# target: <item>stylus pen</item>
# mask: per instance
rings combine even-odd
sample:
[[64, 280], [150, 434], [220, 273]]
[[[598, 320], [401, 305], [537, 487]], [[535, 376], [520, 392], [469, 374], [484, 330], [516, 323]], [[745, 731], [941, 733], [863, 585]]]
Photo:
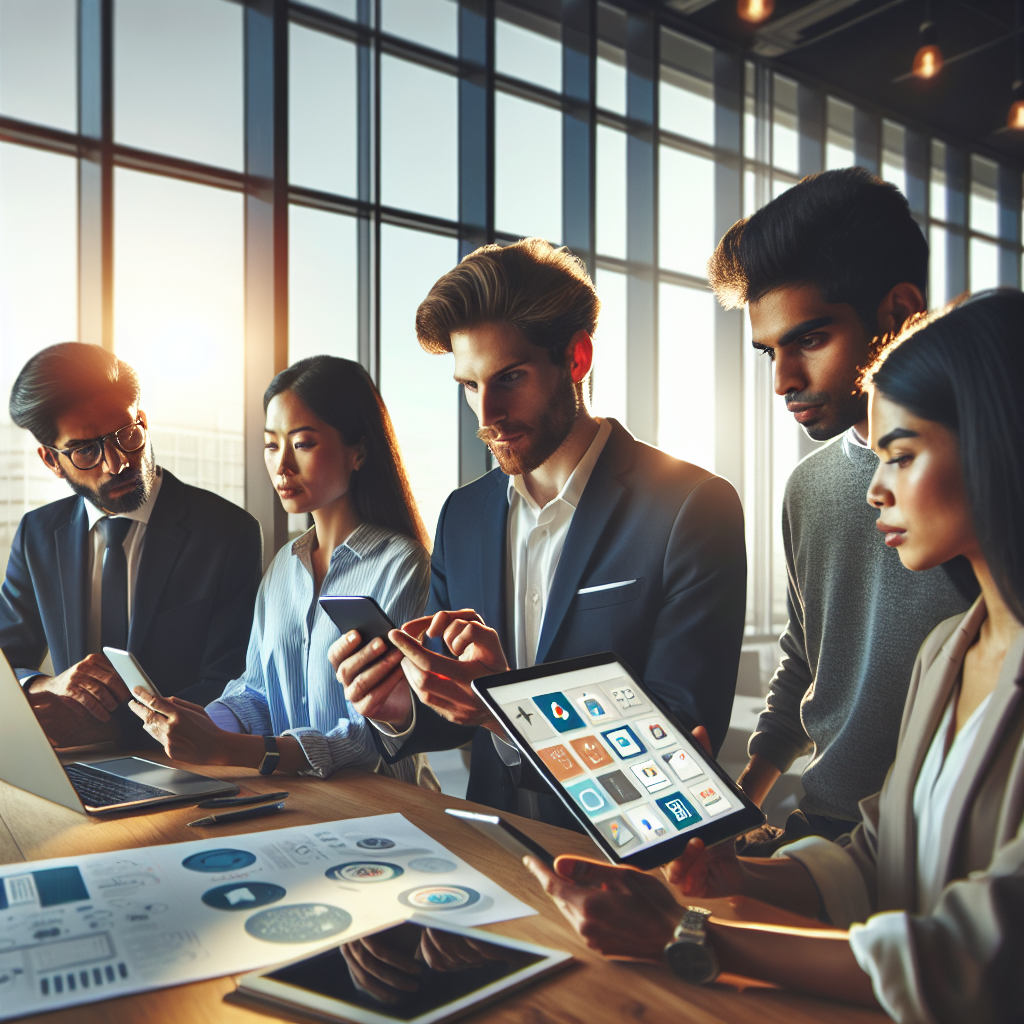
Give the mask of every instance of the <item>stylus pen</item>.
[[288, 797], [289, 793], [285, 791], [245, 796], [240, 796], [213, 798], [199, 802], [196, 806], [201, 809], [217, 809], [237, 807], [271, 801], [279, 801]]
[[187, 823], [188, 827], [199, 827], [230, 823], [240, 820], [262, 816], [277, 812], [284, 808], [284, 803], [277, 803], [230, 812], [218, 815], [212, 815]]

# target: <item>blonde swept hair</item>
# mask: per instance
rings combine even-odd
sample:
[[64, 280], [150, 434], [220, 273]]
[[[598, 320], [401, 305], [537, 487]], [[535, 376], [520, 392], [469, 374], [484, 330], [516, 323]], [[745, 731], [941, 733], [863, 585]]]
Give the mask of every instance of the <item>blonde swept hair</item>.
[[451, 334], [485, 323], [501, 323], [519, 331], [530, 343], [546, 348], [553, 363], [561, 363], [570, 340], [580, 329], [594, 335], [601, 303], [583, 263], [564, 247], [557, 248], [541, 238], [527, 238], [506, 246], [491, 244], [476, 249], [435, 283], [416, 313], [416, 334], [422, 349], [435, 354], [451, 352]]

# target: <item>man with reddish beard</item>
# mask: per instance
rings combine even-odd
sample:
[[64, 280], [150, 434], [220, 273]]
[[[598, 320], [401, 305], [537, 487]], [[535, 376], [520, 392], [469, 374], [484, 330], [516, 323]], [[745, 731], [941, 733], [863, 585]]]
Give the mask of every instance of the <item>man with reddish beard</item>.
[[[11, 390], [10, 418], [37, 438], [39, 458], [55, 476], [67, 482], [74, 495], [26, 513], [18, 527], [0, 594], [0, 647], [20, 678], [41, 724], [54, 746], [69, 746], [114, 739], [135, 747], [149, 743], [140, 723], [125, 705], [132, 695], [102, 652], [103, 645], [133, 652], [162, 693], [205, 704], [219, 696], [225, 684], [243, 672], [263, 554], [259, 523], [245, 511], [213, 493], [183, 483], [155, 464], [136, 373], [128, 364], [98, 346], [72, 342], [47, 347], [27, 361]], [[56, 674], [43, 674], [39, 668], [48, 651]]]
[[474, 742], [468, 799], [579, 830], [573, 818], [509, 743], [468, 684], [485, 673], [614, 649], [688, 727], [707, 731], [716, 750], [728, 729], [743, 628], [746, 572], [742, 510], [730, 483], [636, 440], [617, 421], [592, 417], [586, 400], [599, 302], [586, 270], [572, 255], [537, 238], [506, 246], [485, 245], [436, 282], [417, 313], [417, 336], [426, 351], [454, 354], [454, 372], [499, 468], [451, 494], [441, 513], [436, 533], [428, 614], [389, 634], [398, 649], [387, 653], [380, 637], [360, 649], [362, 638], [350, 634], [337, 642], [331, 653], [350, 702], [379, 726], [381, 750], [387, 759]]

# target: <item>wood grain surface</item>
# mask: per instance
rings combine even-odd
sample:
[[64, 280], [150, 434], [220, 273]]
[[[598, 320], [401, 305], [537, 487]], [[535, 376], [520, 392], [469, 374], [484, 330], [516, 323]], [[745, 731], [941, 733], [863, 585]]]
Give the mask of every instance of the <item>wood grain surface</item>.
[[[705, 988], [687, 985], [661, 966], [606, 961], [586, 948], [520, 862], [466, 824], [443, 814], [445, 806], [489, 811], [484, 807], [356, 770], [338, 772], [328, 780], [278, 776], [267, 778], [236, 769], [202, 768], [204, 774], [233, 780], [247, 793], [287, 790], [291, 793], [284, 813], [205, 829], [186, 828], [186, 823], [208, 813], [189, 805], [96, 818], [86, 817], [0, 782], [0, 864], [236, 835], [396, 811], [536, 910], [539, 915], [489, 926], [489, 930], [571, 952], [577, 962], [571, 968], [467, 1017], [467, 1021], [544, 1024], [602, 1024], [614, 1021], [711, 1024], [757, 1021], [761, 1024], [878, 1024], [886, 1019], [882, 1014], [727, 978]], [[256, 1024], [272, 1018], [302, 1020], [260, 1009], [234, 996], [234, 978], [226, 977], [101, 1002], [31, 1017], [38, 1024]], [[509, 814], [508, 819], [554, 854], [572, 853], [603, 858], [588, 837]], [[722, 915], [735, 916], [726, 900], [701, 901]], [[146, 753], [153, 761], [166, 759]]]

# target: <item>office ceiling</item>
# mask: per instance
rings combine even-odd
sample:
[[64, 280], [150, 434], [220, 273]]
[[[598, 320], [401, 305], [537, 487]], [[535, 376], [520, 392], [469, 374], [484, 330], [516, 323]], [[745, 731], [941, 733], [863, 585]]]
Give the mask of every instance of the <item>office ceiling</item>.
[[926, 82], [909, 75], [912, 59], [920, 43], [918, 29], [926, 14], [926, 0], [777, 0], [774, 15], [757, 27], [738, 18], [735, 0], [662, 0], [663, 7], [681, 14], [685, 23], [708, 35], [772, 59], [780, 67], [814, 79], [848, 98], [859, 98], [912, 125], [933, 130], [938, 136], [966, 143], [979, 150], [1024, 166], [1024, 131], [1009, 131], [1005, 127], [1016, 71], [1015, 52], [1024, 42], [1014, 35], [1014, 4], [1023, 0], [932, 0], [931, 11], [945, 65], [937, 77]]

